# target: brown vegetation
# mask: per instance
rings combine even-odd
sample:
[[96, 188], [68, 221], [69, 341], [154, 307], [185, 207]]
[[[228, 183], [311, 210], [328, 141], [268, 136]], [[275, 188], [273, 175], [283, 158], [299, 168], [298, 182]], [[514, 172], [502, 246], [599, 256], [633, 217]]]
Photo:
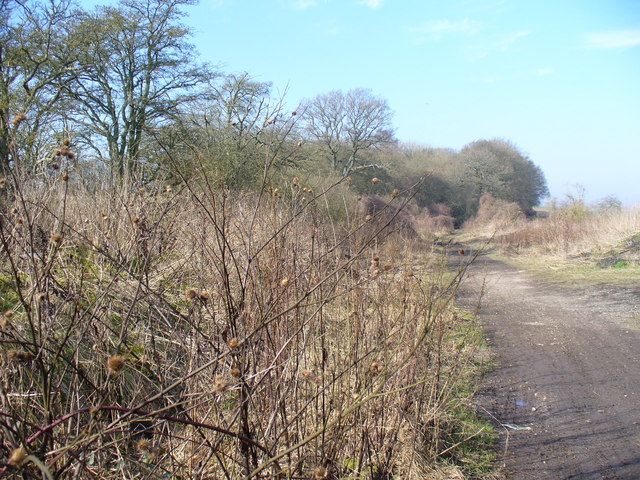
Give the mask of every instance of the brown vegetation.
[[392, 226], [410, 196], [399, 196], [388, 205], [382, 203], [367, 216], [354, 210], [345, 212], [345, 221], [337, 225], [324, 211], [330, 190], [312, 195], [297, 179], [285, 196], [265, 187], [258, 193], [241, 193], [194, 180], [168, 189], [163, 185], [89, 192], [72, 178], [55, 178], [49, 183], [17, 182], [12, 176], [3, 193], [0, 224], [2, 310], [0, 422], [2, 463], [0, 477], [95, 478], [135, 477], [140, 478], [423, 478], [443, 460], [454, 463], [464, 457], [466, 442], [487, 434], [456, 415], [470, 391], [460, 394], [458, 381], [466, 375], [473, 351], [464, 338], [453, 334], [462, 320], [451, 306], [460, 275], [446, 281], [441, 257], [413, 254], [409, 240], [383, 243], [381, 233]]

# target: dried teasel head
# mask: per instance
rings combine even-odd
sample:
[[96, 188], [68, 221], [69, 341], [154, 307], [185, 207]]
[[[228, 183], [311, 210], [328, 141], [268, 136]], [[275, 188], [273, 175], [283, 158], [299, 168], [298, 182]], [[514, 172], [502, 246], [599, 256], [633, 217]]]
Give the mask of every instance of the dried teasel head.
[[187, 289], [185, 292], [185, 298], [188, 300], [194, 300], [198, 295], [198, 293], [193, 289]]
[[210, 296], [210, 292], [209, 291], [205, 289], [200, 292], [199, 295], [200, 300], [205, 301], [209, 300]]
[[228, 384], [224, 377], [220, 375], [219, 375], [215, 377], [213, 385], [213, 389], [214, 393], [220, 394], [224, 392], [228, 389]]
[[63, 146], [68, 147], [69, 147], [71, 143], [70, 139], [67, 138], [63, 140]]
[[24, 112], [20, 112], [13, 118], [12, 122], [11, 122], [14, 127], [17, 127], [22, 123], [27, 120], [27, 116]]
[[313, 479], [316, 480], [323, 480], [328, 478], [329, 476], [329, 472], [327, 468], [323, 467], [318, 467], [314, 469], [313, 474]]
[[121, 355], [116, 354], [109, 357], [107, 361], [107, 370], [109, 374], [114, 375], [118, 374], [122, 371], [124, 367], [126, 362], [125, 358]]
[[383, 371], [383, 367], [378, 363], [379, 362], [373, 361], [370, 366], [370, 371], [375, 374], [378, 374], [382, 372]]
[[20, 467], [24, 463], [28, 456], [28, 454], [25, 448], [21, 446], [13, 450], [10, 455], [7, 461], [7, 464], [13, 467]]
[[142, 438], [136, 443], [136, 447], [139, 452], [150, 452], [152, 448], [152, 445], [150, 440], [146, 438]]
[[227, 343], [228, 347], [233, 350], [234, 349], [238, 348], [239, 344], [239, 341], [236, 337], [229, 339]]
[[230, 375], [234, 378], [240, 378], [242, 374], [241, 375], [241, 370], [237, 367], [233, 367], [230, 371]]

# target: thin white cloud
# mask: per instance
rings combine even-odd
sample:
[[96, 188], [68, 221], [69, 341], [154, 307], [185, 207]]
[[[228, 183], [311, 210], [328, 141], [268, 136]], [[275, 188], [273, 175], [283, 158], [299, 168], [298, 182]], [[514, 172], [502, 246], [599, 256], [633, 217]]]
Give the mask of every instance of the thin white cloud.
[[521, 39], [530, 35], [531, 31], [515, 31], [517, 32], [512, 32], [504, 36], [499, 40], [497, 41], [495, 46], [498, 51], [506, 51], [514, 44]]
[[384, 0], [358, 0], [358, 4], [362, 5], [368, 8], [375, 9], [380, 8], [383, 4]]
[[481, 24], [479, 22], [466, 18], [461, 20], [454, 20], [444, 19], [425, 22], [421, 24], [409, 27], [409, 31], [413, 36], [415, 41], [420, 44], [430, 41], [437, 41], [447, 36], [456, 35], [462, 35], [466, 36], [473, 35], [479, 32], [481, 28]]
[[528, 31], [522, 30], [508, 33], [499, 37], [493, 41], [487, 43], [474, 45], [471, 49], [471, 58], [475, 60], [480, 60], [485, 58], [494, 53], [503, 53], [509, 51], [513, 45], [523, 38], [527, 37], [532, 32]]
[[585, 43], [588, 48], [607, 49], [620, 49], [640, 46], [640, 29], [632, 29], [628, 30], [621, 30], [597, 33], [587, 35]]
[[538, 68], [535, 72], [536, 75], [540, 77], [548, 76], [553, 74], [555, 70], [551, 67], [547, 66], [544, 67]]
[[292, 3], [292, 7], [296, 10], [305, 10], [318, 6], [319, 2], [318, 0], [296, 0]]

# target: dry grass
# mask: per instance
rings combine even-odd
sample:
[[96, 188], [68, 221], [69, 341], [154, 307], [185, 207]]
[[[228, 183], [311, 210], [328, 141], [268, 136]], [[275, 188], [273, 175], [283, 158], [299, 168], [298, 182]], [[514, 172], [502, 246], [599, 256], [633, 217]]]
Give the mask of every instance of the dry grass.
[[452, 334], [463, 321], [451, 306], [462, 271], [451, 280], [440, 256], [414, 253], [411, 242], [388, 228], [407, 198], [401, 195], [370, 218], [349, 210], [342, 224], [331, 223], [323, 210], [323, 192], [311, 194], [293, 183], [287, 196], [265, 187], [260, 194], [242, 194], [194, 181], [169, 189], [119, 189], [90, 192], [62, 177], [43, 186], [8, 180], [0, 209], [0, 287], [4, 314], [0, 326], [0, 453], [6, 460], [0, 468], [0, 477], [15, 478], [380, 478], [429, 478], [440, 463], [458, 463], [463, 472], [474, 468], [465, 463], [465, 448], [478, 437], [486, 441], [487, 429], [455, 414], [474, 392], [459, 387], [462, 378], [466, 382], [476, 352], [473, 343]]
[[640, 232], [640, 208], [630, 208], [618, 211], [588, 212], [578, 215], [570, 210], [562, 210], [551, 212], [548, 218], [541, 218], [520, 224], [518, 230], [497, 236], [497, 240], [501, 244], [515, 249], [519, 251], [525, 249], [538, 253], [566, 256], [576, 256], [588, 253], [604, 253], [616, 247], [626, 239]]
[[[547, 281], [575, 284], [635, 284], [640, 278], [640, 208], [612, 209], [589, 209], [582, 203], [569, 204], [544, 212], [544, 216], [529, 220], [518, 217], [509, 222], [513, 208], [493, 202], [491, 209], [481, 209], [477, 218], [467, 224], [460, 240], [466, 242], [486, 242], [489, 238], [500, 259], [539, 274]], [[495, 218], [504, 220], [496, 222]]]

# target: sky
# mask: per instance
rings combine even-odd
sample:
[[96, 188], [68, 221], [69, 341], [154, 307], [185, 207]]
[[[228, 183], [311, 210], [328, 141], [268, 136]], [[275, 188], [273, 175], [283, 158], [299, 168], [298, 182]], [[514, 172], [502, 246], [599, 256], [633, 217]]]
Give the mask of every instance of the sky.
[[553, 197], [561, 198], [580, 184], [591, 202], [612, 194], [628, 204], [640, 204], [640, 0], [448, 0], [201, 0], [199, 4], [188, 8], [185, 22], [194, 30], [194, 43], [201, 58], [229, 73], [249, 72], [256, 80], [272, 82], [275, 94], [285, 92], [290, 104], [330, 91], [363, 87], [386, 99], [393, 111], [396, 134], [401, 141], [437, 147], [459, 148], [480, 138], [504, 138], [510, 140], [544, 170]]

